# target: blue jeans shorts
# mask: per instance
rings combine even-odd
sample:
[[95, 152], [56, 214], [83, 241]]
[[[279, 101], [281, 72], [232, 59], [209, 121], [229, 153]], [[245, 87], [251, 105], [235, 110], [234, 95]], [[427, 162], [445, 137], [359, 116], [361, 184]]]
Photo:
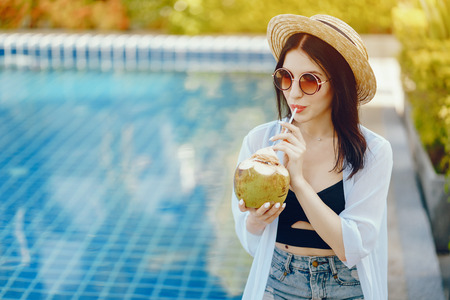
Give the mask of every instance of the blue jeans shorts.
[[356, 267], [350, 269], [343, 264], [336, 256], [318, 256], [320, 257], [294, 255], [277, 248], [275, 248], [268, 280], [263, 300], [296, 299], [364, 299]]

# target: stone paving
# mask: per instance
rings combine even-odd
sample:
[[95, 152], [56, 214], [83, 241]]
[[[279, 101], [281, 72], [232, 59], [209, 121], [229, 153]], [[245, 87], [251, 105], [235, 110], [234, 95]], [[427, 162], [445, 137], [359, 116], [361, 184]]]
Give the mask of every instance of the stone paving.
[[450, 261], [448, 254], [437, 254], [434, 246], [429, 223], [421, 198], [417, 184], [411, 152], [408, 146], [407, 134], [402, 119], [404, 98], [400, 80], [400, 69], [395, 57], [400, 48], [397, 42], [390, 36], [364, 36], [375, 74], [376, 73], [379, 89], [374, 100], [361, 108], [361, 119], [363, 124], [370, 129], [386, 137], [391, 143], [394, 154], [394, 166], [388, 200], [389, 252], [389, 299], [448, 299], [448, 292]]

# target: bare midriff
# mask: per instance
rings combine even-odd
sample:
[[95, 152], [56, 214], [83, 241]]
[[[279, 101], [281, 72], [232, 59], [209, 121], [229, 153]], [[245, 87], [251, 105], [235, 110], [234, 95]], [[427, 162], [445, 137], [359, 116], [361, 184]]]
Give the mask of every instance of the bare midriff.
[[326, 249], [310, 248], [293, 246], [277, 242], [276, 243], [276, 247], [286, 252], [288, 252], [295, 255], [304, 256], [336, 256], [335, 252], [331, 249]]
[[[331, 249], [325, 249], [313, 248], [293, 246], [277, 242], [276, 243], [276, 247], [286, 252], [287, 252], [291, 253], [295, 255], [306, 256], [332, 256], [336, 255], [334, 251]], [[302, 221], [299, 221], [292, 225], [293, 228], [308, 230], [314, 230], [310, 223]]]

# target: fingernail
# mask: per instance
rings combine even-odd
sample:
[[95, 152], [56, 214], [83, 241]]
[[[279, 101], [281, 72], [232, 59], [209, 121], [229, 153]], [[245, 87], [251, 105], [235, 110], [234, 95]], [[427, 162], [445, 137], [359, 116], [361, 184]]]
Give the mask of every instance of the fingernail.
[[269, 140], [273, 142], [274, 141], [274, 137], [271, 137]]
[[276, 203], [275, 205], [275, 209], [276, 207], [277, 209], [280, 207], [280, 203]]
[[282, 208], [284, 209], [286, 207], [286, 203], [283, 203]]
[[239, 202], [239, 205], [243, 205], [244, 203], [245, 202], [241, 199]]
[[268, 201], [267, 203], [265, 203], [264, 207], [267, 208], [269, 208], [270, 204]]

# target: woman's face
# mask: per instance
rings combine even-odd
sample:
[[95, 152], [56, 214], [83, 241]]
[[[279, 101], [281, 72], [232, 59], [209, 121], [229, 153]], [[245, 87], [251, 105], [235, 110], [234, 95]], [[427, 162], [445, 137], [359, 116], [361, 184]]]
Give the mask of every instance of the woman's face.
[[292, 85], [288, 90], [283, 91], [284, 96], [292, 113], [296, 107], [297, 108], [297, 112], [294, 118], [294, 123], [299, 124], [311, 121], [319, 121], [331, 122], [331, 105], [333, 97], [333, 91], [330, 82], [323, 83], [320, 88], [319, 91], [312, 95], [308, 95], [303, 93], [299, 86], [299, 79], [302, 74], [307, 73], [311, 73], [315, 75], [323, 82], [330, 79], [317, 63], [316, 63], [302, 50], [298, 49], [294, 49], [288, 52], [287, 52], [283, 66], [286, 69], [290, 71], [294, 78]]

